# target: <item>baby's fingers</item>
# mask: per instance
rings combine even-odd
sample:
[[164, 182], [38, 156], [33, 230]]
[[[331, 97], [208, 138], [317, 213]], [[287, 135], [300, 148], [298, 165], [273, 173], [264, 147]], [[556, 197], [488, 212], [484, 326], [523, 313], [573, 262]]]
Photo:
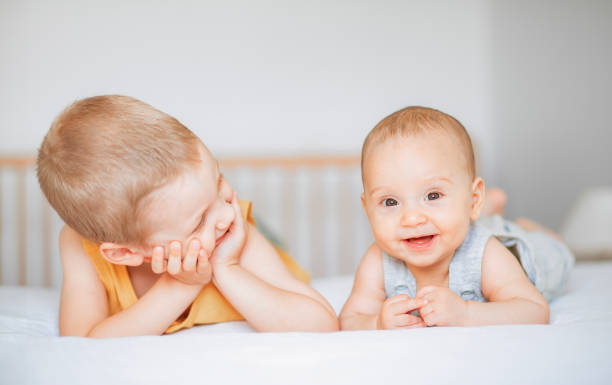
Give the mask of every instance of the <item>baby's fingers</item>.
[[423, 306], [427, 303], [425, 299], [411, 299], [408, 297], [407, 299], [394, 302], [389, 305], [389, 309], [392, 314], [400, 314], [409, 313]]
[[422, 288], [421, 288], [416, 294], [415, 298], [419, 298], [432, 299], [438, 292], [439, 288], [435, 286], [426, 286]]
[[168, 273], [173, 275], [178, 274], [181, 270], [181, 244], [177, 241], [173, 241], [170, 245], [169, 255], [168, 260], [167, 269]]
[[433, 326], [438, 324], [439, 320], [438, 314], [436, 312], [434, 307], [429, 305], [426, 306], [419, 310], [419, 313], [423, 319], [424, 322], [429, 326]]
[[164, 248], [160, 246], [156, 246], [153, 250], [151, 262], [152, 271], [157, 274], [163, 273], [166, 269], [166, 262], [164, 256]]
[[402, 314], [395, 317], [395, 323], [397, 327], [404, 328], [425, 327], [426, 325], [424, 321], [419, 317], [409, 314]]

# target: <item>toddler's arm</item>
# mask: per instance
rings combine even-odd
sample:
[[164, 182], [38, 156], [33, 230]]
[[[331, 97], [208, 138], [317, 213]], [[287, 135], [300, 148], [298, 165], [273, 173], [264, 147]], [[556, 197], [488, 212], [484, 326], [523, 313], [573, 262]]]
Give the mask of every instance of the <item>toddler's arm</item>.
[[255, 330], [262, 331], [331, 331], [338, 330], [338, 322], [334, 310], [322, 296], [309, 286], [293, 276], [282, 261], [274, 248], [259, 232], [256, 228], [248, 223], [244, 223], [246, 235], [246, 242], [239, 259], [232, 263], [221, 263], [213, 257], [213, 282], [225, 297], [246, 319]]
[[406, 295], [397, 295], [386, 299], [384, 287], [382, 261], [382, 253], [374, 243], [366, 252], [359, 266], [356, 274], [352, 292], [341, 312], [340, 317], [341, 329], [346, 330], [386, 329], [420, 327], [425, 326], [421, 318], [408, 313], [420, 307], [423, 302], [412, 299]]
[[59, 320], [60, 335], [67, 336], [110, 337], [142, 335], [158, 335], [163, 333], [167, 328], [187, 307], [201, 290], [202, 285], [189, 285], [178, 281], [167, 274], [162, 275], [152, 287], [132, 306], [112, 316], [109, 313], [105, 288], [98, 278], [97, 273], [82, 247], [79, 235], [67, 226], [61, 230], [59, 243], [63, 274]]

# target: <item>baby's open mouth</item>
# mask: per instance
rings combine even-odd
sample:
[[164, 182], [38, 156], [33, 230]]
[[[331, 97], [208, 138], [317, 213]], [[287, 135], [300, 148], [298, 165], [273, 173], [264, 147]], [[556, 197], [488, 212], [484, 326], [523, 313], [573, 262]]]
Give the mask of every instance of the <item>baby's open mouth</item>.
[[409, 247], [417, 249], [423, 249], [428, 247], [432, 245], [437, 235], [433, 234], [435, 235], [427, 235], [408, 238], [407, 238], [403, 240]]

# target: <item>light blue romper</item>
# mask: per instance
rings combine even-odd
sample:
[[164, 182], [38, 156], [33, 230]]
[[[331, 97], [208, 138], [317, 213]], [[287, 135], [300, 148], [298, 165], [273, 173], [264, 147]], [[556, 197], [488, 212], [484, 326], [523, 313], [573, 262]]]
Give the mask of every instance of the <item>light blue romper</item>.
[[[490, 237], [495, 236], [518, 258], [528, 278], [549, 302], [562, 293], [570, 271], [573, 266], [575, 259], [571, 252], [564, 244], [544, 233], [539, 231], [526, 231], [514, 223], [506, 220], [497, 215], [484, 217], [471, 225], [465, 239], [455, 253], [449, 267], [449, 288], [465, 300], [470, 300], [486, 302], [481, 290], [481, 268], [484, 249]], [[383, 265], [385, 290], [387, 298], [400, 294], [406, 294], [413, 298], [416, 294], [416, 280], [410, 271], [402, 261], [392, 257], [383, 252]]]

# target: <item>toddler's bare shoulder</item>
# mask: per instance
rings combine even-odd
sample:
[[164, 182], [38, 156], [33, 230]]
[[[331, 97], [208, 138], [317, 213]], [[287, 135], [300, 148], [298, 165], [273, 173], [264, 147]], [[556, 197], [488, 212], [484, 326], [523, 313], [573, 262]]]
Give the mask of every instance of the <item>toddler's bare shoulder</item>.
[[64, 275], [72, 275], [73, 271], [76, 274], [85, 274], [86, 271], [89, 274], [95, 275], [95, 270], [84, 249], [81, 236], [74, 230], [66, 225], [60, 230], [59, 239], [60, 258]]

